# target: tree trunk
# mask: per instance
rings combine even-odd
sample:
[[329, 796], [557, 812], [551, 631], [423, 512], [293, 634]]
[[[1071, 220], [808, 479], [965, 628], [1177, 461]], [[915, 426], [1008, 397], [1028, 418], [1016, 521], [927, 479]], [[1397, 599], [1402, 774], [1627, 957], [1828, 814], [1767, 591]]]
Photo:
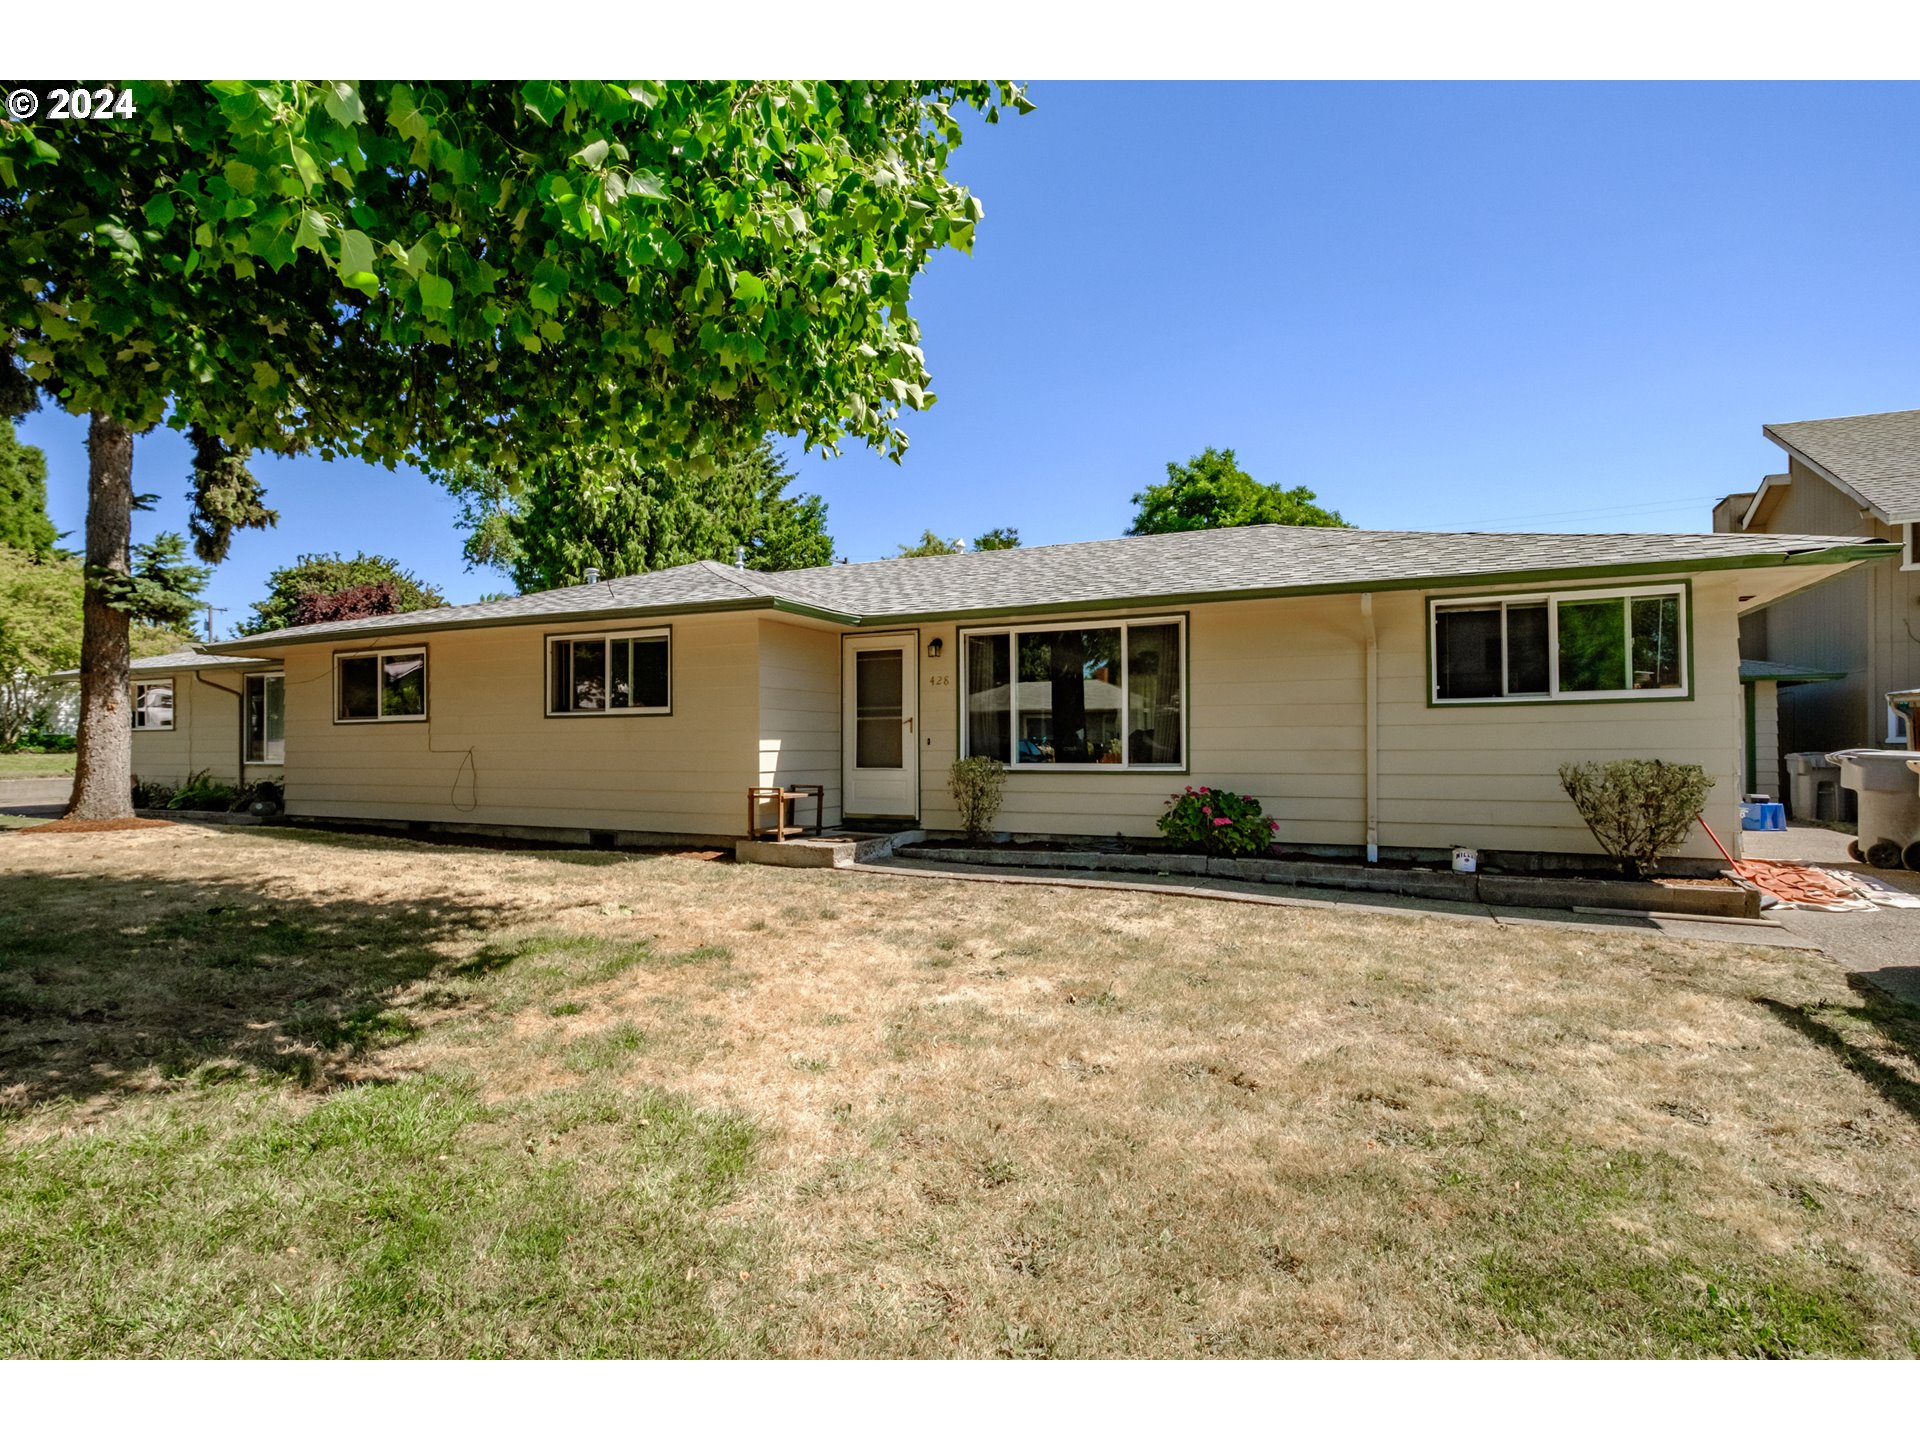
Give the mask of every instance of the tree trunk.
[[[67, 818], [101, 820], [131, 817], [131, 748], [130, 623], [126, 613], [108, 604], [90, 578], [85, 587], [80, 685], [82, 705], [78, 730], [75, 780]], [[91, 416], [88, 440], [90, 466], [85, 555], [88, 569], [128, 572], [130, 565], [133, 435], [128, 428], [95, 411]]]

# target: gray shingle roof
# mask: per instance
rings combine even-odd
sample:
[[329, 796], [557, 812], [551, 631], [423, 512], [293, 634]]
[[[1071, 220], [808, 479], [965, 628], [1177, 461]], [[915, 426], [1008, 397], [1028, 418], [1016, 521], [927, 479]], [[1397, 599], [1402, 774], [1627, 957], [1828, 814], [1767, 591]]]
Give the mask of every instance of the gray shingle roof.
[[[130, 663], [130, 671], [136, 675], [142, 674], [250, 665], [258, 662], [244, 655], [207, 654], [196, 651], [175, 651], [163, 655], [135, 658]], [[53, 673], [49, 679], [76, 679], [80, 673], [77, 668]]]
[[1763, 426], [1763, 433], [1837, 479], [1888, 522], [1920, 519], [1920, 409]]
[[1211, 597], [1396, 588], [1547, 573], [1581, 578], [1659, 569], [1674, 571], [1768, 565], [1862, 544], [1858, 538], [1756, 534], [1600, 535], [1396, 532], [1254, 525], [1240, 528], [819, 567], [783, 572], [748, 572], [705, 561], [640, 576], [551, 590], [506, 600], [291, 629], [213, 646], [220, 651], [320, 640], [378, 639], [382, 633], [727, 608], [787, 608], [861, 624], [958, 615], [1199, 600]]

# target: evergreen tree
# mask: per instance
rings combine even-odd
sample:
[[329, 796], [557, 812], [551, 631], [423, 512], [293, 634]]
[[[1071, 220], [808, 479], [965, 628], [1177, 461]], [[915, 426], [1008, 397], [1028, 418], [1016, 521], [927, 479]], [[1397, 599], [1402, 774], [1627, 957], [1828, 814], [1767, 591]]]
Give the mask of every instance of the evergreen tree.
[[505, 571], [523, 592], [580, 583], [589, 567], [609, 576], [643, 573], [705, 559], [771, 572], [832, 563], [832, 540], [826, 529], [826, 505], [817, 495], [784, 493], [794, 478], [770, 443], [762, 439], [737, 459], [721, 461], [703, 476], [689, 468], [625, 475], [610, 467], [584, 479], [557, 462], [540, 468], [513, 494], [497, 476], [470, 466], [452, 470], [443, 480], [462, 502], [468, 562]]
[[13, 424], [0, 424], [0, 545], [41, 557], [52, 553], [58, 535], [47, 513], [46, 462], [43, 450], [20, 442]]
[[931, 529], [925, 529], [920, 539], [912, 545], [902, 545], [898, 547], [897, 558], [915, 558], [956, 554], [963, 552], [965, 548], [964, 542], [958, 538], [948, 539], [941, 537]]

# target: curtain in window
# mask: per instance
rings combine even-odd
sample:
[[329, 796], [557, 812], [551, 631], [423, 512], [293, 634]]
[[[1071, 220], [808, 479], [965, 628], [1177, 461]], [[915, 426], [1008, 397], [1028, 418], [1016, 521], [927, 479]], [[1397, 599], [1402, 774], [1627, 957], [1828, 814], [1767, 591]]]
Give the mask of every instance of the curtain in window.
[[1012, 759], [1012, 697], [1010, 667], [1010, 641], [1007, 635], [968, 636], [965, 655], [968, 738], [967, 753], [971, 756], [984, 756], [1009, 764]]
[[1179, 764], [1182, 758], [1181, 713], [1182, 672], [1178, 625], [1132, 625], [1127, 632], [1128, 655], [1127, 668], [1127, 758], [1130, 764]]

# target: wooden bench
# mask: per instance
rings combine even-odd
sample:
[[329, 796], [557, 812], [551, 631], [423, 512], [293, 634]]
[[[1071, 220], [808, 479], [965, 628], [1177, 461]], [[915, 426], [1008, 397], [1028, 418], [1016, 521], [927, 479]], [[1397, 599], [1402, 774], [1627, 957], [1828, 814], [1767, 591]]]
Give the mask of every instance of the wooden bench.
[[[819, 784], [795, 784], [784, 786], [765, 786], [749, 787], [747, 804], [748, 810], [747, 839], [754, 840], [769, 838], [780, 841], [805, 833], [808, 828], [797, 823], [797, 811], [792, 824], [787, 823], [789, 805], [802, 799], [811, 799], [816, 807], [811, 833], [817, 837], [823, 833], [824, 786]], [[770, 803], [777, 807], [775, 823], [771, 826], [761, 823], [761, 808]]]

